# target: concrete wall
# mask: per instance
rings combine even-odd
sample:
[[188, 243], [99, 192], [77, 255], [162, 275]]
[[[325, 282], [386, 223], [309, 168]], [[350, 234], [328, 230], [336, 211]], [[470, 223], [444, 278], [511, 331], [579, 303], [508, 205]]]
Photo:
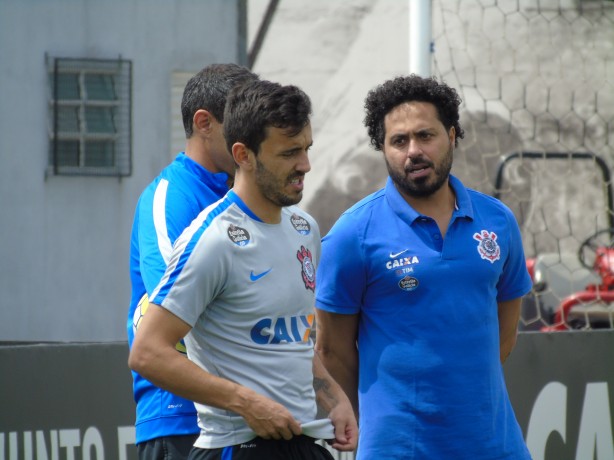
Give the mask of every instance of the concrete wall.
[[[124, 322], [130, 295], [128, 256], [131, 223], [136, 201], [143, 188], [167, 164], [170, 141], [170, 110], [171, 74], [176, 71], [194, 72], [212, 62], [245, 62], [245, 31], [240, 28], [239, 16], [245, 5], [241, 0], [104, 0], [0, 0], [0, 341], [37, 340], [78, 341], [125, 340]], [[114, 59], [119, 56], [133, 63], [132, 140], [132, 175], [126, 178], [45, 176], [48, 160], [48, 89], [46, 56]]]

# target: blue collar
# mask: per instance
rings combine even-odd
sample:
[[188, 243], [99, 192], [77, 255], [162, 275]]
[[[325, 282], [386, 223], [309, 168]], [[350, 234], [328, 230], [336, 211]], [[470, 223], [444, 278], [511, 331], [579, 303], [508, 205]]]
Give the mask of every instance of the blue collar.
[[[391, 178], [388, 177], [385, 188], [385, 193], [388, 203], [397, 216], [409, 225], [411, 225], [417, 219], [424, 216], [419, 213], [407, 203], [394, 184]], [[450, 174], [449, 179], [449, 183], [453, 190], [456, 196], [456, 208], [453, 213], [452, 219], [460, 217], [466, 217], [473, 220], [473, 207], [467, 190], [458, 178]]]
[[226, 173], [222, 172], [216, 173], [211, 172], [195, 161], [187, 156], [185, 152], [181, 152], [176, 156], [176, 161], [180, 162], [187, 170], [199, 178], [202, 182], [207, 184], [218, 190], [222, 189], [222, 194], [228, 190], [227, 182], [229, 177]]
[[259, 217], [252, 212], [238, 195], [231, 189], [226, 195], [226, 199], [235, 204], [246, 214], [251, 218], [259, 222], [263, 222]]

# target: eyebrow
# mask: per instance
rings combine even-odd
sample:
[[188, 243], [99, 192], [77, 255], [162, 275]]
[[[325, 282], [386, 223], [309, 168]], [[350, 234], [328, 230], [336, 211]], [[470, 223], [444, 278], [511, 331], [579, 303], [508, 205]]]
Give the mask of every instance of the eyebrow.
[[[303, 147], [301, 146], [297, 146], [290, 148], [279, 153], [282, 153], [280, 154], [292, 153], [297, 152], [303, 150]], [[311, 148], [313, 145], [313, 141], [305, 148], [307, 149]]]
[[414, 135], [429, 133], [436, 131], [436, 128], [430, 127], [426, 128], [421, 128], [415, 131], [404, 131], [393, 133], [390, 134], [390, 138], [399, 138], [408, 137], [413, 134]]

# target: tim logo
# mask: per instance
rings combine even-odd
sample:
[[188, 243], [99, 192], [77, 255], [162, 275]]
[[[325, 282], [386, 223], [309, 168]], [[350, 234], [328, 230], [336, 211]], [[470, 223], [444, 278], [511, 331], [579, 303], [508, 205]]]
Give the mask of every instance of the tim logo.
[[314, 318], [314, 314], [304, 315], [287, 317], [271, 318], [264, 318], [257, 322], [251, 330], [251, 339], [258, 344], [282, 344], [280, 343], [306, 342], [309, 340]]
[[302, 272], [302, 276], [306, 289], [311, 290], [315, 292], [315, 269], [312, 262], [312, 255], [310, 251], [303, 246], [297, 252], [297, 258], [301, 263]]
[[500, 248], [496, 241], [498, 236], [493, 232], [488, 232], [487, 230], [483, 230], [479, 233], [475, 233], [473, 237], [478, 243], [477, 249], [482, 259], [488, 260], [493, 263], [500, 258]]

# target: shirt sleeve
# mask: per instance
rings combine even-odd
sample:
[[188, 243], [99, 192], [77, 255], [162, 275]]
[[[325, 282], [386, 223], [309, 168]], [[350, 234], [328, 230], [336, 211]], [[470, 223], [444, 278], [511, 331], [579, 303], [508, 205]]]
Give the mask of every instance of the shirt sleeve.
[[224, 290], [228, 276], [232, 269], [233, 251], [227, 238], [221, 238], [214, 230], [214, 226], [202, 223], [201, 216], [206, 214], [204, 212], [183, 232], [174, 245], [171, 259], [166, 271], [159, 284], [153, 292], [152, 302], [161, 306], [177, 316], [193, 327], [201, 315], [210, 303]]
[[147, 293], [150, 295], [161, 279], [171, 258], [173, 244], [182, 232], [192, 221], [198, 213], [192, 202], [174, 188], [172, 184], [165, 180], [161, 180], [143, 205], [139, 207], [139, 229], [138, 234], [140, 253], [140, 270]]
[[531, 290], [532, 282], [526, 264], [521, 234], [520, 230], [514, 215], [509, 209], [505, 208], [509, 231], [509, 251], [507, 259], [504, 266], [502, 275], [497, 285], [497, 301], [501, 302], [518, 298], [526, 294]]
[[316, 299], [316, 307], [329, 312], [345, 314], [354, 314], [359, 312], [361, 308], [363, 295], [366, 283], [364, 260], [360, 240], [355, 226], [351, 225], [350, 220], [344, 214], [322, 240], [321, 257], [317, 272]]

